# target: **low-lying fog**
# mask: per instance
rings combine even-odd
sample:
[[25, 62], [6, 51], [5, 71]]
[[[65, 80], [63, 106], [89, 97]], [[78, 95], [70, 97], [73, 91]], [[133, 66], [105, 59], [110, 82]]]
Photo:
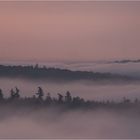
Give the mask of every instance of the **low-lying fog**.
[[[20, 112], [16, 111], [11, 112], [9, 108], [8, 109], [0, 108], [0, 138], [140, 138], [140, 111], [133, 113], [133, 111], [128, 113], [127, 111], [123, 113], [107, 110], [91, 110], [86, 112], [78, 110], [73, 111], [69, 111], [65, 113], [59, 112], [59, 110], [47, 110], [49, 109], [43, 110], [39, 110], [35, 109], [27, 113], [22, 110]], [[38, 81], [32, 81], [17, 79], [0, 79], [0, 85], [3, 90], [5, 97], [10, 96], [10, 89], [16, 86], [20, 89], [20, 94], [22, 97], [27, 96], [31, 96], [37, 92], [37, 87], [41, 86], [46, 94], [50, 92], [52, 96], [57, 96], [57, 92], [64, 94], [68, 90], [71, 92], [72, 96], [79, 96], [85, 99], [96, 100], [108, 100], [106, 99], [117, 101], [121, 101], [124, 96], [133, 100], [136, 98], [140, 99], [140, 88], [139, 84], [128, 84], [124, 83], [116, 84], [105, 84], [84, 82], [66, 83], [57, 83]]]
[[6, 114], [9, 110], [1, 111], [2, 113], [7, 115], [5, 118], [1, 118], [0, 121], [0, 138], [105, 138], [122, 138], [120, 139], [127, 138], [140, 138], [140, 112], [135, 113], [127, 111], [121, 113], [109, 110], [100, 110], [86, 111], [78, 110], [74, 111], [70, 111], [63, 113], [61, 111], [52, 109], [48, 110], [44, 110], [34, 110], [30, 112], [27, 113], [22, 110], [18, 112], [11, 112]]
[[[0, 138], [140, 138], [140, 111], [136, 111], [129, 110], [121, 113], [114, 110], [96, 110], [84, 111], [80, 110], [70, 111], [63, 113], [61, 111], [52, 109], [33, 110], [27, 113], [22, 110], [13, 112], [9, 109], [0, 107]], [[72, 83], [73, 82], [62, 83], [37, 80], [36, 81], [21, 79], [16, 79], [0, 78], [0, 88], [2, 89], [5, 96], [6, 97], [10, 95], [10, 89], [16, 86], [20, 89], [20, 94], [22, 97], [27, 96], [31, 96], [37, 92], [37, 87], [41, 86], [46, 94], [50, 92], [52, 96], [57, 96], [57, 92], [58, 93], [66, 94], [64, 93], [68, 90], [71, 92], [72, 96], [79, 96], [85, 99], [96, 100], [108, 100], [121, 101], [124, 96], [132, 100], [136, 98], [140, 99], [140, 88], [139, 83], [110, 83], [98, 83], [83, 81], [76, 82]], [[98, 64], [94, 66], [90, 64], [85, 66], [85, 69], [81, 69], [80, 65], [83, 67], [84, 64], [70, 64], [73, 65], [70, 69], [85, 70], [94, 70], [102, 72], [118, 72], [124, 74], [128, 74], [133, 73], [136, 75], [135, 71], [139, 72], [139, 64], [133, 64]], [[137, 65], [137, 67], [132, 67], [132, 65]], [[140, 75], [140, 73], [137, 74]]]

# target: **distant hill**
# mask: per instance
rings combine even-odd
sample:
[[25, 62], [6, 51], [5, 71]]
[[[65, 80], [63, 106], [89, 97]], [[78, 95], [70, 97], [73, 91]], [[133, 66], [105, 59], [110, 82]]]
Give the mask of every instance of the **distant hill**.
[[66, 81], [81, 80], [91, 80], [95, 81], [106, 80], [123, 80], [127, 81], [134, 80], [138, 80], [131, 77], [126, 76], [117, 74], [107, 73], [92, 72], [84, 71], [73, 71], [65, 69], [54, 68], [40, 67], [38, 65], [32, 66], [10, 66], [0, 65], [0, 77], [19, 77], [28, 78], [52, 80], [62, 80]]
[[114, 63], [140, 63], [140, 59], [135, 60], [131, 60], [128, 59], [124, 60], [118, 60], [112, 62]]

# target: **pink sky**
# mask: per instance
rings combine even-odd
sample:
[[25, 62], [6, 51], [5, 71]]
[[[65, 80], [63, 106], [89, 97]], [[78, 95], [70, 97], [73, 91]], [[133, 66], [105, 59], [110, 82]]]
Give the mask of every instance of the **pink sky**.
[[139, 58], [140, 46], [140, 2], [0, 2], [0, 60], [35, 60], [72, 61], [87, 61], [109, 59], [121, 59], [130, 58], [134, 59]]

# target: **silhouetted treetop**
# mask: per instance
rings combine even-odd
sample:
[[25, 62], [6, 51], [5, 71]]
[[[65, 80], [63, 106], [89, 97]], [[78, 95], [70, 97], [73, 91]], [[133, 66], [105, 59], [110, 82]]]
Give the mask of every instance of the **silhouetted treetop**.
[[43, 89], [40, 87], [38, 87], [38, 92], [35, 94], [38, 95], [38, 99], [42, 99], [44, 95]]

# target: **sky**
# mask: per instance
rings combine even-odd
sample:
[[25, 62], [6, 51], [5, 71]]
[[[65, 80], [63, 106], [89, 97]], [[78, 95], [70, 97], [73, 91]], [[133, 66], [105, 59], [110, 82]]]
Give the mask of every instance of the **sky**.
[[92, 61], [97, 60], [120, 59], [138, 59], [140, 50], [140, 2], [72, 2], [27, 2], [0, 2], [0, 61], [4, 60], [8, 61], [15, 60], [23, 60], [56, 61]]

